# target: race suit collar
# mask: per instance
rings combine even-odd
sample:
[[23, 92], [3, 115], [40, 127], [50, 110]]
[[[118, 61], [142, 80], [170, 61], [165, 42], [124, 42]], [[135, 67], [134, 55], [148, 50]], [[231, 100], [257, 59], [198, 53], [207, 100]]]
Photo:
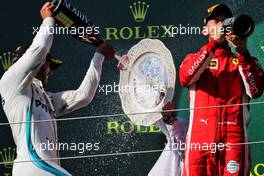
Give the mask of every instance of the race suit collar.
[[43, 89], [43, 86], [42, 81], [41, 81], [38, 79], [34, 78], [33, 81], [34, 84], [40, 88]]
[[226, 45], [219, 46], [215, 51], [214, 55], [217, 57], [220, 56], [229, 56], [231, 52], [231, 48], [226, 44]]

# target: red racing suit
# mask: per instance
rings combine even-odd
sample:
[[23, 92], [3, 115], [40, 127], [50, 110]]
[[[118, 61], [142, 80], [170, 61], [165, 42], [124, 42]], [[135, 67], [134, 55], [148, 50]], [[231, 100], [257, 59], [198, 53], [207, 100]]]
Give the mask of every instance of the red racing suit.
[[262, 96], [264, 84], [264, 76], [263, 71], [256, 58], [247, 53], [243, 55], [238, 54], [236, 57], [227, 45], [220, 47], [215, 40], [211, 40], [210, 42], [201, 48], [199, 52], [192, 54], [188, 54], [182, 63], [179, 70], [180, 82], [182, 86], [189, 88], [190, 114], [189, 128], [186, 138], [186, 146], [183, 175], [191, 176], [195, 175], [199, 176], [208, 175], [216, 176], [217, 175], [229, 175], [236, 176], [249, 175], [250, 164], [249, 161], [249, 150], [248, 145], [238, 144], [247, 142], [247, 133], [246, 128], [249, 118], [248, 116], [249, 106], [236, 105], [239, 104], [248, 103], [251, 98], [256, 98]]

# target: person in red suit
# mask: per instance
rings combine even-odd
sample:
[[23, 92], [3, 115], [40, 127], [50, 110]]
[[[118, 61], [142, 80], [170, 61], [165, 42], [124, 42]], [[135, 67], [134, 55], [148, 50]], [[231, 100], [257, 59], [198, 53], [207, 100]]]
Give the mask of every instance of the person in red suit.
[[[222, 4], [218, 4], [208, 9], [208, 15], [205, 21], [204, 35], [208, 36], [209, 42], [200, 48], [199, 52], [188, 54], [181, 64], [179, 71], [180, 81], [181, 86], [188, 87], [189, 91], [190, 111], [189, 129], [186, 138], [186, 142], [187, 148], [185, 152], [183, 175], [192, 176], [201, 176], [205, 175], [210, 176], [222, 175], [227, 176], [231, 175], [236, 176], [249, 175], [250, 164], [249, 161], [249, 150], [248, 145], [242, 144], [248, 142], [246, 127], [249, 120], [248, 112], [250, 106], [240, 105], [248, 102], [252, 99], [260, 97], [263, 92], [264, 82], [264, 77], [263, 70], [259, 64], [257, 59], [251, 55], [247, 48], [247, 37], [242, 38], [235, 35], [233, 33], [225, 34], [219, 30], [209, 30], [214, 28], [219, 29], [222, 25], [223, 20], [227, 18], [232, 17], [232, 13], [228, 6]], [[228, 44], [232, 44], [237, 54], [232, 53], [231, 49]]]

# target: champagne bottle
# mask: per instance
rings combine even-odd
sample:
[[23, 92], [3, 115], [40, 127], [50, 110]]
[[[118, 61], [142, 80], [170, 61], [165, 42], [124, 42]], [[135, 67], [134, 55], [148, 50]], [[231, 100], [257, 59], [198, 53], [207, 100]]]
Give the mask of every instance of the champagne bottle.
[[[104, 42], [102, 38], [100, 37], [99, 32], [99, 31], [89, 19], [81, 12], [75, 7], [69, 3], [65, 0], [53, 0], [52, 4], [53, 3], [55, 7], [53, 10], [54, 18], [55, 16], [55, 21], [61, 26], [67, 28], [75, 28], [77, 32], [78, 31], [82, 31], [82, 35], [81, 33], [76, 32], [72, 34], [71, 32], [71, 35], [75, 38], [83, 42], [86, 42], [95, 46], [98, 46]], [[83, 28], [82, 30], [78, 29]], [[86, 32], [89, 31], [88, 33]]]

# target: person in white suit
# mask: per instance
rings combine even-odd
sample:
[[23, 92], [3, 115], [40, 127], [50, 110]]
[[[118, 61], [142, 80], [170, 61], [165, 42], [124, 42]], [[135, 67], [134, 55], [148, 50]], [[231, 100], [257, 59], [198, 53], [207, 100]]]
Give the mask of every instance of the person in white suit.
[[[17, 60], [3, 75], [0, 82], [0, 90], [3, 108], [6, 115], [10, 123], [18, 123], [11, 125], [12, 132], [15, 143], [17, 147], [17, 157], [14, 162], [12, 176], [31, 176], [35, 175], [48, 176], [52, 175], [61, 176], [72, 175], [60, 166], [58, 150], [54, 149], [43, 149], [42, 144], [46, 144], [47, 147], [49, 143], [55, 144], [58, 142], [57, 129], [55, 118], [83, 107], [87, 106], [92, 100], [94, 96], [100, 80], [102, 69], [102, 65], [105, 59], [110, 59], [114, 58], [114, 49], [110, 44], [106, 43], [99, 46], [93, 57], [89, 68], [79, 88], [75, 90], [64, 91], [56, 93], [46, 92], [44, 89], [53, 70], [61, 64], [59, 61], [55, 61], [49, 53], [53, 39], [53, 34], [46, 32], [50, 27], [54, 27], [54, 20], [52, 12], [53, 6], [49, 1], [41, 9], [41, 15], [43, 22], [38, 33], [34, 38], [33, 42], [22, 56], [17, 55]], [[33, 123], [40, 120], [45, 120], [45, 122]]]

